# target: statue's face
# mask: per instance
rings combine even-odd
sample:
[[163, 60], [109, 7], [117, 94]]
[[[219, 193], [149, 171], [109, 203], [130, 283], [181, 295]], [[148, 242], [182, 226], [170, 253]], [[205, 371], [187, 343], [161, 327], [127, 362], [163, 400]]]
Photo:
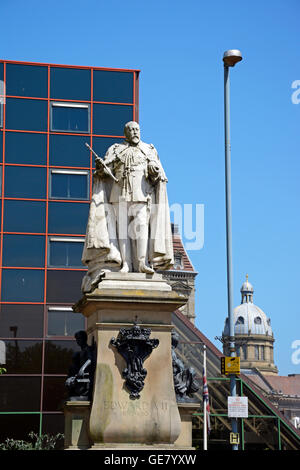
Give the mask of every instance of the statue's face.
[[83, 333], [82, 335], [79, 331], [79, 333], [75, 334], [75, 338], [77, 343], [79, 346], [83, 346], [86, 342], [86, 337]]
[[134, 123], [131, 123], [127, 126], [125, 131], [125, 135], [128, 141], [132, 144], [136, 145], [139, 143], [140, 139], [140, 128], [138, 124], [133, 122]]

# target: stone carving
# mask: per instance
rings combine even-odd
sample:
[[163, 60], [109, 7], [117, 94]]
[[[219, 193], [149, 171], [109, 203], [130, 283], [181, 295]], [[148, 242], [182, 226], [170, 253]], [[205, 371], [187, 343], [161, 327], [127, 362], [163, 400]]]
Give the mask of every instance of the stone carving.
[[144, 386], [144, 380], [147, 374], [146, 370], [143, 366], [144, 361], [151, 353], [153, 349], [158, 347], [159, 343], [159, 339], [149, 339], [151, 332], [151, 328], [142, 328], [136, 324], [131, 328], [121, 328], [117, 339], [113, 338], [111, 340], [111, 345], [115, 347], [125, 360], [127, 365], [121, 374], [125, 380], [126, 386], [130, 393], [130, 398], [134, 400], [140, 398], [140, 393]]
[[192, 367], [186, 368], [183, 363], [176, 354], [175, 350], [178, 344], [179, 339], [179, 335], [176, 331], [172, 331], [171, 337], [172, 339], [172, 363], [173, 369], [174, 385], [176, 396], [177, 402], [190, 402], [194, 401], [193, 394], [197, 392], [200, 387], [199, 383], [195, 379], [195, 371]]
[[93, 380], [95, 363], [95, 345], [91, 346], [87, 345], [87, 335], [85, 331], [78, 331], [75, 335], [76, 342], [80, 346], [81, 350], [73, 355], [72, 362], [65, 385], [68, 390], [70, 401], [75, 401], [90, 400], [91, 397]]
[[133, 121], [126, 124], [124, 129], [125, 139], [122, 143], [117, 143], [109, 147], [103, 161], [96, 153], [95, 170], [93, 177], [93, 191], [82, 258], [83, 263], [88, 266], [88, 271], [82, 282], [82, 289], [83, 293], [92, 291], [97, 285], [106, 271], [137, 272], [153, 274], [155, 270], [163, 270], [170, 269], [174, 263], [171, 226], [166, 186], [167, 179], [154, 145], [141, 142], [139, 125]]

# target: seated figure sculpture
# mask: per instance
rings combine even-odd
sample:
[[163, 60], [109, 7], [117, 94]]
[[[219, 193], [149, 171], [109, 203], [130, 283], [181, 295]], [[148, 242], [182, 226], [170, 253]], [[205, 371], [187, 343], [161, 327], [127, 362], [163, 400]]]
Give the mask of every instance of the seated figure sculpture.
[[140, 128], [137, 122], [131, 121], [126, 124], [124, 130], [125, 140], [121, 143], [116, 143], [109, 147], [103, 160], [96, 153], [95, 168], [93, 179], [93, 191], [88, 220], [84, 247], [81, 261], [88, 266], [88, 271], [82, 282], [82, 293], [90, 292], [95, 288], [103, 275], [106, 271], [135, 272], [153, 274], [156, 269], [163, 270], [170, 269], [173, 264], [173, 252], [172, 237], [169, 208], [166, 187], [167, 179], [156, 150], [153, 145], [142, 142], [140, 138]]
[[68, 391], [70, 401], [89, 400], [91, 396], [93, 379], [94, 366], [95, 348], [87, 344], [87, 335], [85, 331], [82, 330], [75, 333], [75, 338], [78, 345], [80, 346], [81, 350], [73, 355], [72, 362], [65, 385]]
[[186, 368], [183, 363], [176, 354], [175, 350], [178, 344], [179, 339], [179, 335], [176, 331], [172, 331], [171, 337], [172, 339], [172, 361], [173, 371], [174, 385], [176, 397], [177, 401], [182, 402], [189, 402], [193, 400], [193, 394], [198, 391], [200, 387], [198, 383], [195, 379], [195, 371], [192, 367]]

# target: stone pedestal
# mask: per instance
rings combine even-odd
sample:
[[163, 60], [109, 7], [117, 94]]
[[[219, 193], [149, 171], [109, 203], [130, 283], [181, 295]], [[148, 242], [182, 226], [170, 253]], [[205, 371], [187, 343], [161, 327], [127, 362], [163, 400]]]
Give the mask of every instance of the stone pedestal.
[[88, 434], [88, 430], [90, 413], [90, 401], [67, 401], [64, 408], [65, 422], [65, 441], [64, 446], [65, 450], [83, 450], [87, 449], [91, 446], [91, 442]]
[[181, 432], [179, 436], [175, 442], [175, 447], [180, 449], [195, 450], [192, 446], [192, 416], [200, 407], [200, 403], [178, 403], [179, 410], [181, 419]]
[[[159, 274], [149, 275], [137, 273], [106, 273], [96, 290], [86, 295], [74, 306], [74, 310], [83, 313], [87, 319], [87, 331], [90, 345], [93, 338], [97, 346], [97, 361], [94, 382], [93, 398], [89, 426], [89, 433], [93, 443], [92, 449], [119, 449], [174, 448], [174, 444], [181, 432], [181, 421], [174, 391], [171, 349], [171, 315], [173, 311], [186, 303], [187, 299], [175, 292]], [[139, 399], [131, 399], [122, 373], [128, 364], [111, 342], [112, 338], [117, 338], [121, 328], [130, 328], [135, 325], [151, 329], [150, 339], [157, 339], [160, 343], [145, 360], [143, 366], [147, 372]]]

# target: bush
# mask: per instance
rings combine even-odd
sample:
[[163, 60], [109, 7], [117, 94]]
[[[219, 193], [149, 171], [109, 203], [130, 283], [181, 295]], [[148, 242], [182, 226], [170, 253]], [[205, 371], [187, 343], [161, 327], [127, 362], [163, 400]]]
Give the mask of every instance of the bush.
[[31, 431], [28, 435], [30, 439], [29, 441], [10, 439], [12, 438], [7, 438], [4, 443], [0, 443], [0, 450], [54, 450], [58, 440], [62, 439], [65, 436], [59, 432], [57, 435], [53, 436], [47, 434], [39, 435]]

